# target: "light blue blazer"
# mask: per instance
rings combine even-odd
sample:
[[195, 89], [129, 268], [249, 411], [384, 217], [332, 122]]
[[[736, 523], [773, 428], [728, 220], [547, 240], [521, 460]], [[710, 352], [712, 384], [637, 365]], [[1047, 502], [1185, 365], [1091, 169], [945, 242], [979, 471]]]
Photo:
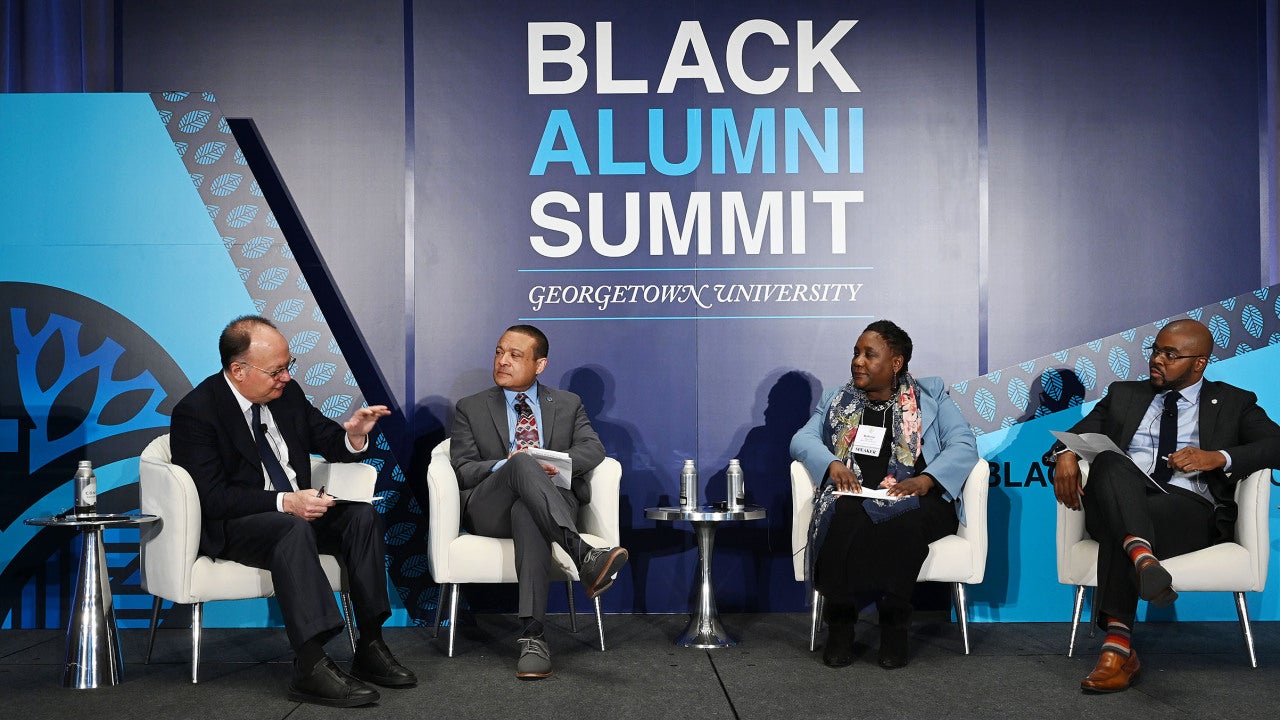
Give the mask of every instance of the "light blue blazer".
[[[944, 489], [944, 498], [954, 502], [959, 522], [966, 522], [960, 493], [965, 481], [979, 459], [976, 449], [976, 438], [954, 401], [950, 397], [945, 383], [938, 377], [916, 378], [923, 392], [917, 399], [921, 413], [922, 431], [921, 450], [926, 465], [925, 469]], [[821, 430], [834, 395], [841, 389], [842, 385], [825, 394], [807, 423], [794, 435], [790, 445], [791, 456], [805, 466], [814, 482], [819, 486], [826, 475], [830, 463], [839, 460], [822, 441]]]

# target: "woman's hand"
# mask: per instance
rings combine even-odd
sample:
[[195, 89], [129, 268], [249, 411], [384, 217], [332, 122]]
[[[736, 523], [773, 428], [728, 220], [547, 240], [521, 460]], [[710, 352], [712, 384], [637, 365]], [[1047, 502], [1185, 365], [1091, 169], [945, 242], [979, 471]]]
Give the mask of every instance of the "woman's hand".
[[834, 485], [837, 491], [861, 493], [862, 489], [855, 474], [843, 463], [839, 461], [832, 461], [829, 466], [828, 473], [828, 477]]
[[890, 496], [901, 497], [912, 495], [922, 496], [928, 493], [935, 485], [933, 478], [927, 475], [919, 475], [901, 481], [893, 482], [888, 478], [881, 483], [880, 487], [885, 488]]

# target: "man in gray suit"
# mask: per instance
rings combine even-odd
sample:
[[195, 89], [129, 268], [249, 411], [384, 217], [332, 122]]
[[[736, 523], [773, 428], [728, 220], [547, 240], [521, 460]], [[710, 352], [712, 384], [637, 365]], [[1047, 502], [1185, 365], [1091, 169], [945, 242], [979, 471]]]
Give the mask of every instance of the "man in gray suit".
[[[578, 565], [580, 579], [589, 597], [594, 599], [608, 588], [629, 557], [625, 548], [593, 548], [577, 534], [576, 520], [578, 507], [590, 501], [590, 487], [585, 476], [605, 458], [604, 448], [589, 422], [578, 395], [542, 386], [537, 378], [547, 365], [548, 340], [540, 330], [527, 324], [508, 327], [496, 345], [493, 376], [496, 386], [458, 401], [451, 431], [451, 463], [459, 480], [463, 527], [471, 533], [483, 536], [514, 539], [519, 590], [519, 614], [523, 627], [516, 675], [522, 679], [540, 679], [552, 675], [550, 653], [543, 632], [552, 559], [551, 544], [559, 544]], [[556, 467], [536, 461], [528, 452], [535, 447], [568, 453], [573, 464], [569, 490], [556, 484]]]

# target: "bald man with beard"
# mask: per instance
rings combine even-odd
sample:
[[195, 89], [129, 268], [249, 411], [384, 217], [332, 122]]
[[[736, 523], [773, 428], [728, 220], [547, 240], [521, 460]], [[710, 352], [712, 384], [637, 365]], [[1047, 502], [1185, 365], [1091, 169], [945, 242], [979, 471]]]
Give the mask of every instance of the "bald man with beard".
[[1070, 432], [1103, 433], [1127, 453], [1101, 452], [1091, 465], [1087, 487], [1083, 487], [1077, 457], [1058, 442], [1046, 456], [1046, 462], [1055, 463], [1054, 488], [1057, 500], [1072, 510], [1084, 509], [1086, 529], [1098, 543], [1098, 585], [1094, 597], [1094, 622], [1107, 633], [1096, 668], [1080, 683], [1085, 692], [1106, 693], [1128, 689], [1142, 668], [1130, 641], [1139, 597], [1161, 607], [1177, 599], [1170, 574], [1158, 560], [1184, 554], [1233, 538], [1237, 511], [1234, 496], [1237, 481], [1260, 469], [1280, 466], [1280, 428], [1268, 416], [1253, 393], [1225, 383], [1202, 379], [1214, 344], [1210, 331], [1198, 321], [1183, 319], [1165, 325], [1150, 348], [1149, 381], [1113, 382], [1106, 396]]

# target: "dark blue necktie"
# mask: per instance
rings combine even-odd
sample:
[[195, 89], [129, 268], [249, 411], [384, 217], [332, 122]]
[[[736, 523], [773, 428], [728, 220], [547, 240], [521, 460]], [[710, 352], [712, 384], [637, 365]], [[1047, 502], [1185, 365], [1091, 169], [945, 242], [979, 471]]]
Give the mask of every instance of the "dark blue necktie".
[[266, 435], [266, 426], [261, 420], [261, 406], [253, 403], [251, 422], [256, 443], [261, 460], [274, 487], [281, 492], [292, 492], [293, 489], [281, 464], [268, 442]]
[[1166, 483], [1171, 479], [1173, 471], [1167, 460], [1168, 456], [1177, 450], [1178, 420], [1178, 413], [1177, 402], [1181, 397], [1179, 391], [1170, 391], [1164, 397], [1164, 407], [1161, 417], [1157, 458], [1152, 476], [1156, 481], [1162, 484]]

